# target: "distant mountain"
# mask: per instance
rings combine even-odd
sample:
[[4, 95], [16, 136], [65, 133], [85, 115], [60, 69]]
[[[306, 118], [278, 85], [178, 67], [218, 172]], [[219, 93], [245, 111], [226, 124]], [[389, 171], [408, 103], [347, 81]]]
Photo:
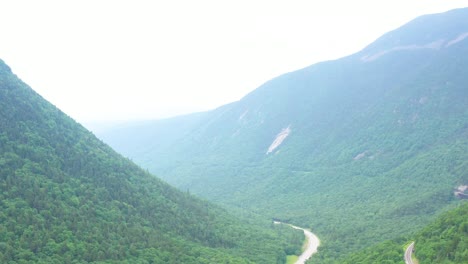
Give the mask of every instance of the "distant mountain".
[[468, 36], [468, 7], [418, 18], [399, 28], [386, 34], [356, 54], [337, 60], [324, 62], [274, 78], [240, 100], [211, 111], [164, 120], [124, 124], [98, 136], [139, 164], [180, 188], [229, 206], [247, 208], [268, 217], [281, 219], [312, 228], [323, 241], [319, 254], [313, 259], [318, 263], [326, 263], [381, 241], [394, 238], [419, 229], [433, 219], [437, 214], [458, 201], [452, 194], [453, 187], [468, 183]]
[[135, 164], [119, 155], [89, 132], [46, 101], [15, 76], [4, 62], [0, 61], [0, 263], [284, 263], [287, 254], [292, 254], [300, 248], [304, 235], [290, 229], [257, 222], [253, 219], [248, 223], [237, 219], [218, 207], [179, 191], [139, 168]]

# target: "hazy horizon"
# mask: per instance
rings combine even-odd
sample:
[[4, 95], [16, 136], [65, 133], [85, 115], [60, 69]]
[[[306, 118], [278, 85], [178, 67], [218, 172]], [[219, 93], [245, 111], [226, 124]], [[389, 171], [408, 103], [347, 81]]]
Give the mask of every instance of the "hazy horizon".
[[265, 82], [281, 74], [299, 69], [321, 61], [335, 59], [357, 52], [388, 31], [395, 29], [423, 14], [443, 12], [451, 9], [468, 6], [468, 1], [424, 1], [412, 2], [396, 1], [380, 3], [361, 1], [353, 2], [331, 1], [326, 3], [267, 1], [224, 3], [217, 1], [175, 1], [167, 3], [111, 1], [67, 3], [49, 0], [40, 2], [28, 1], [18, 1], [0, 4], [0, 21], [5, 28], [1, 38], [0, 56], [19, 77], [45, 98], [76, 120], [84, 124], [134, 120], [157, 119], [213, 109], [227, 103], [238, 100]]

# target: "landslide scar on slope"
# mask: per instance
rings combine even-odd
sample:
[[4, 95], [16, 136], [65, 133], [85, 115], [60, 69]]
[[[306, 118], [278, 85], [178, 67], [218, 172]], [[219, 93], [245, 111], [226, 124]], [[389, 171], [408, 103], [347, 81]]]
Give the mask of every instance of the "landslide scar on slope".
[[282, 143], [288, 136], [291, 133], [290, 124], [287, 128], [283, 128], [279, 134], [278, 134], [273, 142], [269, 147], [266, 153], [267, 155], [272, 152], [278, 147], [282, 144]]
[[458, 37], [452, 40], [451, 40], [447, 43], [445, 47], [448, 47], [454, 44], [464, 40], [464, 39], [468, 37], [468, 32], [467, 32], [460, 34]]

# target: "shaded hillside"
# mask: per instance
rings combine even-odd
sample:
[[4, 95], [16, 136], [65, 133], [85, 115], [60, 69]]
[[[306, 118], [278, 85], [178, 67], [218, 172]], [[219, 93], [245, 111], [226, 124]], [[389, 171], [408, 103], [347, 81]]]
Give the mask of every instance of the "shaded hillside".
[[0, 263], [87, 263], [92, 262], [111, 263], [283, 263], [288, 250], [294, 252], [303, 240], [302, 234], [278, 227], [266, 228], [254, 223], [249, 225], [234, 218], [223, 210], [187, 193], [183, 193], [156, 178], [122, 157], [56, 108], [44, 100], [13, 74], [8, 66], [0, 61]]
[[324, 242], [314, 261], [323, 263], [382, 241], [394, 238], [419, 229], [455, 200], [451, 189], [468, 182], [468, 39], [468, 9], [459, 9], [440, 14], [423, 16], [385, 35], [358, 53], [338, 60], [319, 63], [272, 79], [239, 101], [208, 112], [144, 124], [127, 124], [99, 136], [119, 151], [178, 187], [230, 206], [247, 208], [264, 215], [311, 227]]

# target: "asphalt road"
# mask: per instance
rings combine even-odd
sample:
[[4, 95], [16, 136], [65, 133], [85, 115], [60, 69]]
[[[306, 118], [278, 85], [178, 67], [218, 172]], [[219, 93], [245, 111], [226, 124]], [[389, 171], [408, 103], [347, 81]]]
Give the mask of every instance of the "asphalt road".
[[414, 264], [414, 262], [412, 260], [412, 255], [414, 247], [414, 242], [412, 242], [408, 247], [405, 252], [404, 259], [405, 259], [405, 263], [408, 264]]
[[[317, 236], [310, 231], [306, 229], [289, 224], [286, 225], [288, 225], [295, 229], [301, 230], [303, 231], [307, 241], [306, 247], [295, 263], [296, 264], [304, 264], [307, 260], [311, 258], [312, 255], [316, 253], [319, 245], [320, 245], [320, 241]], [[277, 224], [281, 224], [281, 222], [274, 222]]]
[[308, 230], [295, 226], [291, 225], [292, 228], [303, 230], [304, 234], [305, 235], [307, 240], [307, 244], [306, 248], [295, 263], [296, 264], [304, 264], [311, 256], [317, 252], [317, 249], [320, 243], [320, 242], [317, 236]]

